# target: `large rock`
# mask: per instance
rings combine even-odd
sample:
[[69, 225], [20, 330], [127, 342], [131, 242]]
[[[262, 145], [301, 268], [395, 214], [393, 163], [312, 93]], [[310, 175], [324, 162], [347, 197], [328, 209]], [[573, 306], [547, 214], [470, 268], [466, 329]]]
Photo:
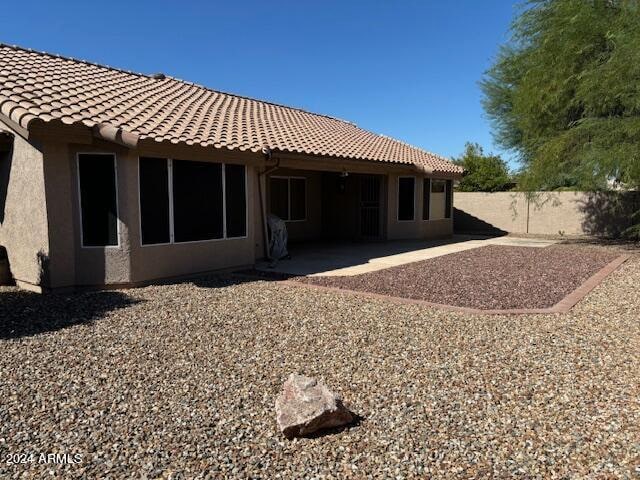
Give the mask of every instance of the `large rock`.
[[336, 427], [348, 424], [354, 421], [354, 416], [344, 405], [339, 395], [332, 392], [322, 383], [313, 378], [292, 373], [284, 384], [283, 389], [275, 404], [278, 425], [282, 433], [288, 438], [307, 436], [319, 430]]

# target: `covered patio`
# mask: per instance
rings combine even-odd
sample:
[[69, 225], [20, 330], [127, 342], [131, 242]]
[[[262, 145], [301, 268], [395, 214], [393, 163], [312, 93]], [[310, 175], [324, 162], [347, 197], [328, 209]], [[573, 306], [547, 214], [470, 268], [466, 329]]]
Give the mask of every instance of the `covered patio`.
[[[452, 218], [453, 182], [450, 176], [443, 174], [438, 177], [416, 170], [415, 166], [384, 163], [368, 163], [344, 160], [339, 162], [311, 162], [278, 154], [283, 157], [263, 176], [264, 207], [265, 213], [274, 215], [285, 221], [291, 251], [302, 261], [316, 264], [316, 259], [322, 258], [335, 263], [335, 268], [318, 267], [323, 271], [353, 266], [352, 249], [362, 250], [355, 257], [365, 259], [389, 256], [389, 251], [397, 253], [425, 248], [443, 243], [437, 239], [450, 238], [453, 232]], [[317, 271], [316, 267], [303, 266], [296, 261], [291, 266], [297, 272]], [[375, 245], [396, 240], [408, 241], [402, 245]], [[269, 232], [265, 221], [265, 235]]]
[[490, 245], [545, 247], [558, 242], [553, 240], [510, 237], [490, 237], [467, 235], [455, 235], [451, 238], [436, 240], [404, 240], [356, 243], [352, 242], [317, 242], [294, 245], [290, 247], [291, 259], [284, 259], [275, 263], [264, 261], [258, 263], [255, 268], [261, 271], [301, 276], [352, 276], [468, 250]]
[[291, 243], [311, 242], [362, 241], [378, 241], [386, 238], [386, 199], [388, 176], [378, 173], [364, 173], [344, 171], [323, 171], [281, 168], [270, 175], [267, 185], [268, 211], [284, 220], [287, 225], [288, 236]]

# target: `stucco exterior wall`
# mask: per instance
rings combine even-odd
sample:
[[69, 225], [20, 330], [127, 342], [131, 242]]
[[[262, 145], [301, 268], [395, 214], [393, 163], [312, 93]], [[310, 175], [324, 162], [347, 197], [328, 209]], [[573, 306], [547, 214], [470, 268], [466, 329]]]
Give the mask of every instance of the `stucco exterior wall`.
[[[116, 144], [79, 136], [69, 144], [65, 137], [51, 134], [31, 143], [16, 135], [6, 199], [5, 217], [0, 227], [0, 243], [6, 246], [14, 275], [22, 282], [60, 289], [87, 286], [142, 284], [146, 282], [253, 264], [256, 259], [264, 256], [264, 233], [259, 191], [259, 172], [264, 169], [263, 157], [249, 152], [229, 152], [148, 144], [131, 150]], [[243, 238], [142, 246], [140, 235], [138, 160], [139, 156], [154, 156], [167, 158], [245, 164], [247, 169], [247, 235]], [[78, 153], [112, 153], [116, 157], [118, 216], [118, 245], [105, 247], [83, 247], [81, 241], [80, 201], [77, 157]], [[413, 222], [397, 222], [397, 173], [382, 176], [385, 195], [381, 202], [384, 224], [382, 229], [387, 239], [440, 237], [451, 234], [451, 221], [447, 219], [422, 221], [422, 177], [416, 176], [416, 216]], [[291, 241], [323, 239], [323, 171], [306, 170], [291, 166], [280, 168], [271, 174], [278, 176], [301, 176], [307, 178], [307, 219], [303, 222], [288, 222]], [[263, 179], [264, 211], [269, 212], [269, 181]], [[41, 278], [41, 264], [44, 260], [48, 274]]]
[[[48, 225], [42, 147], [34, 142], [29, 142], [16, 133], [14, 138], [12, 151], [2, 160], [9, 163], [10, 170], [6, 182], [4, 196], [4, 205], [0, 205], [2, 212], [0, 226], [0, 244], [6, 248], [12, 274], [17, 282], [26, 287], [38, 287], [42, 281], [47, 282], [49, 255]], [[14, 131], [7, 125], [0, 123], [5, 130]]]
[[70, 160], [69, 144], [50, 142], [43, 145], [45, 184], [45, 188], [47, 199], [47, 214], [49, 221], [50, 264], [51, 269], [49, 286], [56, 288], [74, 286], [76, 281], [75, 270], [76, 261], [75, 252], [77, 246], [76, 229], [74, 222], [74, 204], [72, 176], [72, 164]]
[[[131, 259], [132, 255], [131, 236], [132, 229], [135, 228], [134, 217], [137, 211], [137, 188], [136, 165], [137, 159], [131, 151], [107, 145], [97, 145], [90, 148], [83, 146], [71, 146], [71, 170], [72, 194], [74, 209], [74, 229], [76, 233], [75, 256], [76, 283], [80, 285], [125, 284], [133, 281], [131, 271]], [[80, 214], [80, 206], [77, 157], [77, 153], [114, 153], [116, 157], [118, 224], [118, 246], [94, 247], [83, 247], [80, 242], [81, 219]]]
[[[131, 282], [138, 283], [151, 280], [183, 276], [240, 266], [253, 265], [256, 253], [260, 251], [260, 245], [256, 245], [256, 238], [262, 235], [260, 223], [253, 221], [256, 217], [260, 219], [257, 188], [257, 168], [248, 165], [246, 172], [247, 176], [247, 234], [245, 238], [220, 239], [162, 245], [141, 245], [139, 218], [139, 210], [137, 205], [130, 214], [131, 227], [128, 232], [131, 252]], [[131, 173], [135, 179], [132, 193], [137, 200], [138, 191], [137, 178], [137, 155], [132, 163], [136, 171]]]
[[[388, 177], [388, 216], [387, 237], [389, 240], [398, 239], [416, 239], [439, 238], [449, 236], [453, 233], [453, 223], [452, 218], [446, 219], [443, 214], [437, 216], [428, 220], [422, 220], [423, 216], [423, 176], [415, 176], [415, 213], [414, 220], [406, 221], [402, 221], [398, 220], [398, 178], [405, 175], [390, 174]], [[431, 204], [432, 213], [439, 211], [444, 212], [444, 194], [434, 194], [431, 198], [432, 206]]]
[[[140, 231], [138, 169], [138, 156], [163, 156], [177, 158], [176, 153], [127, 149], [111, 143], [95, 141], [93, 145], [66, 144], [51, 142], [47, 143], [44, 149], [46, 157], [45, 165], [47, 201], [47, 213], [50, 225], [49, 234], [51, 245], [51, 288], [60, 288], [77, 286], [124, 285], [141, 283], [254, 263], [255, 254], [262, 249], [259, 207], [256, 167], [247, 165], [247, 237], [239, 239], [229, 239], [161, 245], [141, 246]], [[119, 246], [95, 247], [83, 247], [81, 243], [81, 225], [77, 154], [92, 153], [111, 153], [116, 155]], [[186, 160], [229, 162], [229, 157], [190, 155], [182, 153], [179, 157]], [[243, 163], [232, 157], [231, 162]]]

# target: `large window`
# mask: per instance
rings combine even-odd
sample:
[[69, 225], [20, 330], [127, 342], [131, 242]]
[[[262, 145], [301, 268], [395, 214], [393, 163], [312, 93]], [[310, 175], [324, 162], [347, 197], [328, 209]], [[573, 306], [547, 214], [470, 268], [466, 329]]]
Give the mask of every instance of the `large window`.
[[115, 158], [114, 154], [78, 154], [78, 170], [81, 218], [82, 246], [87, 247], [118, 246], [118, 221], [116, 175]]
[[422, 216], [423, 220], [430, 220], [430, 208], [431, 186], [431, 178], [423, 178], [423, 203]]
[[302, 177], [271, 177], [270, 182], [270, 212], [286, 221], [302, 221], [306, 220], [306, 178]]
[[222, 164], [187, 161], [173, 161], [173, 194], [174, 236], [176, 242], [197, 241], [223, 238], [224, 234], [223, 220], [223, 203]]
[[398, 221], [410, 221], [415, 219], [415, 177], [398, 177]]
[[167, 159], [159, 158], [140, 158], [140, 207], [142, 244], [149, 244], [170, 243], [170, 238], [169, 183], [168, 176]]
[[160, 159], [142, 157], [139, 164], [140, 188], [141, 241], [143, 245], [187, 242], [242, 237], [246, 236], [247, 230], [246, 172], [244, 165], [231, 165], [218, 163]]
[[226, 208], [226, 237], [242, 237], [246, 236], [246, 191], [245, 168], [243, 165], [235, 165], [227, 164], [225, 167], [225, 186]]

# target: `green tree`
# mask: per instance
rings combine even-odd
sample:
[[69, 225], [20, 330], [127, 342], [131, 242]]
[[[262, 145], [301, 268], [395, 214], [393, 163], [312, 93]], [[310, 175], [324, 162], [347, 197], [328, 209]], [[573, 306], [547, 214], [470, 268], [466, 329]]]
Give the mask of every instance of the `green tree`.
[[511, 181], [506, 163], [499, 156], [493, 155], [485, 155], [482, 148], [479, 144], [466, 142], [463, 156], [452, 160], [457, 164], [461, 166], [465, 169], [465, 175], [457, 187], [459, 191], [473, 191], [488, 192], [503, 191], [509, 189]]
[[606, 189], [608, 180], [614, 179], [631, 188], [640, 187], [640, 2], [636, 0], [529, 0], [512, 25], [512, 37], [501, 49], [495, 64], [486, 74], [481, 84], [484, 94], [484, 107], [493, 124], [495, 137], [499, 144], [518, 153], [523, 166], [522, 187], [526, 189], [551, 189], [570, 178], [575, 187], [583, 189]]

